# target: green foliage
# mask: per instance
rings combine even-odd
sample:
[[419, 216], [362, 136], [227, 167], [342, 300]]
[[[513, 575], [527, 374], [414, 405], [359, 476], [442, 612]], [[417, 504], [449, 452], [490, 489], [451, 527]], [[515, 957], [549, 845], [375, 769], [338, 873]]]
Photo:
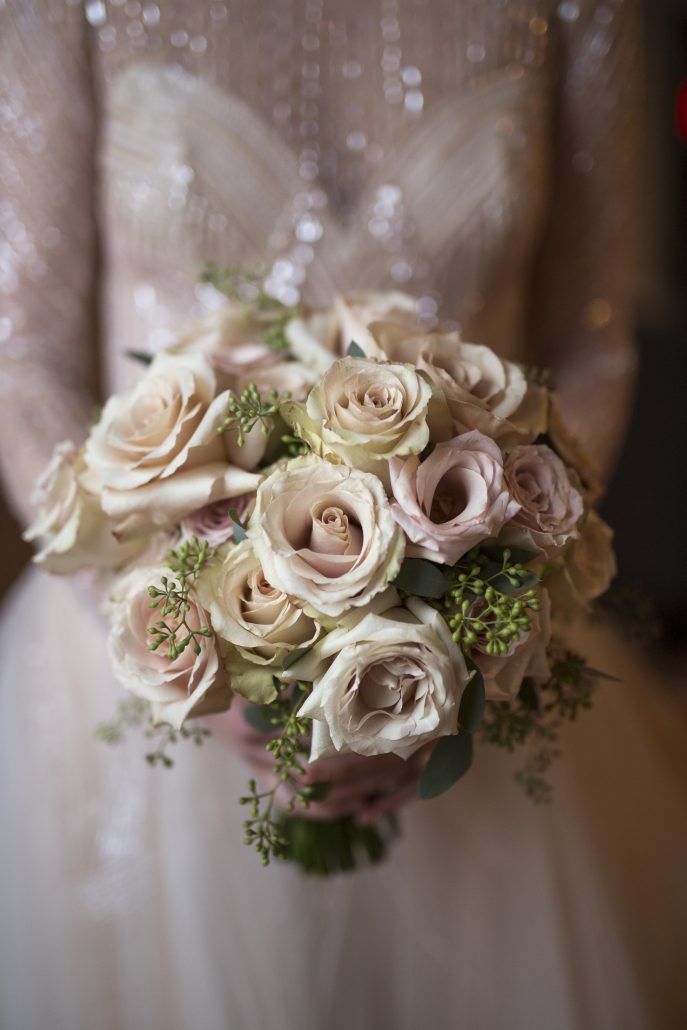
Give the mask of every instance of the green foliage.
[[438, 599], [443, 597], [451, 586], [451, 581], [445, 573], [436, 565], [423, 559], [405, 558], [393, 585], [397, 588], [412, 596], [417, 596], [430, 599]]
[[151, 365], [154, 355], [148, 352], [131, 349], [125, 351], [125, 356], [145, 366]]
[[398, 834], [397, 820], [392, 816], [387, 817], [382, 828], [375, 826], [359, 826], [351, 816], [330, 820], [310, 820], [296, 816], [281, 816], [279, 823], [279, 830], [285, 842], [285, 857], [307, 874], [324, 876], [355, 870], [363, 860], [372, 865], [383, 861], [387, 853], [389, 840]]
[[357, 342], [351, 341], [347, 349], [346, 353], [348, 357], [366, 358], [366, 353], [360, 346]]
[[275, 810], [276, 794], [280, 787], [287, 787], [291, 795], [286, 807], [287, 814], [292, 814], [298, 804], [307, 809], [316, 794], [315, 785], [303, 785], [298, 779], [305, 770], [304, 764], [308, 751], [305, 741], [310, 733], [311, 720], [297, 714], [311, 688], [309, 684], [299, 683], [291, 690], [284, 690], [272, 704], [262, 707], [262, 728], [269, 732], [270, 728], [275, 735], [266, 743], [266, 749], [273, 755], [275, 783], [271, 789], [260, 791], [254, 778], [248, 782], [248, 794], [240, 798], [240, 804], [249, 806], [250, 816], [244, 821], [245, 843], [255, 848], [265, 866], [272, 858], [287, 858], [289, 841], [283, 830], [283, 820]]
[[161, 645], [166, 644], [168, 658], [175, 660], [190, 646], [197, 656], [201, 650], [201, 639], [212, 636], [212, 630], [206, 626], [195, 627], [189, 624], [187, 617], [191, 609], [189, 598], [190, 589], [201, 571], [216, 555], [216, 551], [209, 548], [207, 541], [200, 541], [194, 536], [167, 554], [167, 564], [176, 575], [172, 577], [162, 576], [161, 586], [149, 585], [148, 592], [152, 599], [150, 608], [160, 608], [161, 619], [146, 632], [153, 638], [148, 648], [155, 652]]
[[513, 643], [531, 628], [530, 612], [539, 610], [542, 602], [533, 587], [539, 578], [520, 561], [515, 559], [510, 549], [506, 548], [498, 552], [498, 560], [494, 559], [494, 550], [489, 552], [476, 548], [457, 563], [449, 572], [451, 584], [442, 599], [440, 607], [454, 639], [467, 655], [478, 642], [487, 654], [498, 657], [506, 654]]
[[285, 434], [280, 437], [281, 442], [284, 446], [286, 455], [290, 458], [297, 457], [309, 453], [310, 449], [307, 443], [299, 437], [291, 434]]
[[550, 369], [533, 366], [525, 366], [523, 369], [526, 381], [531, 384], [545, 387], [551, 390], [555, 389], [553, 375]]
[[239, 448], [244, 445], [246, 436], [260, 423], [262, 433], [266, 436], [272, 431], [274, 417], [278, 414], [281, 403], [288, 399], [288, 394], [280, 397], [277, 390], [272, 390], [263, 397], [255, 383], [251, 383], [243, 392], [240, 397], [232, 394], [228, 403], [228, 413], [222, 425], [218, 429], [218, 433], [235, 432]]
[[166, 724], [154, 724], [149, 703], [138, 698], [124, 699], [118, 704], [116, 716], [111, 722], [99, 724], [96, 728], [96, 736], [105, 743], [112, 744], [121, 743], [129, 730], [143, 728], [143, 736], [154, 743], [153, 749], [145, 754], [145, 759], [149, 765], [171, 768], [174, 763], [168, 752], [169, 747], [175, 745], [181, 740], [192, 740], [196, 746], [201, 746], [211, 731], [195, 722], [189, 722], [178, 730]]
[[509, 703], [495, 702], [489, 705], [481, 729], [482, 740], [511, 752], [526, 744], [530, 745], [530, 752], [523, 766], [514, 777], [534, 802], [549, 803], [553, 791], [545, 776], [559, 751], [556, 745], [564, 721], [574, 721], [582, 711], [591, 708], [595, 680], [615, 678], [587, 666], [581, 656], [571, 651], [563, 651], [552, 661], [550, 678], [539, 687], [531, 678], [525, 678], [516, 699]]
[[236, 508], [229, 508], [229, 515], [231, 519], [233, 527], [233, 539], [237, 544], [246, 538], [247, 534], [245, 527], [241, 522]]
[[428, 800], [438, 796], [454, 785], [469, 769], [472, 763], [473, 745], [472, 733], [461, 727], [456, 734], [442, 737], [434, 746], [420, 779], [419, 792], [421, 799]]
[[486, 705], [485, 685], [482, 673], [472, 661], [468, 658], [467, 663], [472, 675], [462, 695], [459, 710], [458, 719], [459, 725], [467, 731], [473, 733], [484, 717]]

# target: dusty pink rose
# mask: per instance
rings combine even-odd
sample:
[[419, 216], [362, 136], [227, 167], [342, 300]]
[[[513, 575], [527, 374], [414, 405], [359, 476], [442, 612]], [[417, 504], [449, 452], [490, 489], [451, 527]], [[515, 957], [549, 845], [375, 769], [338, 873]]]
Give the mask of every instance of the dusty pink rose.
[[512, 496], [520, 504], [520, 509], [512, 520], [511, 526], [519, 532], [510, 542], [516, 542], [525, 546], [531, 545], [548, 555], [563, 546], [571, 539], [579, 536], [577, 525], [585, 509], [582, 496], [572, 483], [565, 465], [552, 449], [545, 445], [528, 445], [515, 448], [506, 459], [504, 469], [507, 484]]
[[[142, 566], [122, 577], [115, 586], [111, 599], [108, 651], [115, 676], [128, 691], [151, 704], [154, 720], [180, 728], [187, 718], [224, 711], [229, 706], [231, 691], [224, 672], [215, 637], [198, 637], [199, 654], [189, 645], [177, 659], [169, 659], [164, 642], [154, 651], [149, 650], [153, 637], [147, 631], [162, 619], [160, 608], [152, 608], [148, 587], [160, 584], [163, 576], [170, 576], [169, 569], [162, 566]], [[188, 625], [194, 629], [210, 626], [209, 617], [192, 595], [185, 618]], [[177, 639], [186, 634], [186, 629], [179, 629]]]
[[452, 565], [464, 554], [484, 539], [498, 535], [503, 525], [517, 513], [520, 505], [511, 498], [504, 481], [502, 456], [498, 445], [478, 431], [473, 431], [437, 445], [429, 456], [422, 462], [415, 455], [405, 458], [393, 458], [390, 463], [391, 485], [395, 500], [391, 506], [393, 516], [414, 546], [407, 553]]
[[182, 533], [188, 537], [194, 536], [201, 540], [205, 540], [215, 549], [234, 537], [234, 522], [229, 511], [235, 511], [241, 523], [244, 523], [255, 497], [255, 494], [244, 494], [234, 499], [218, 501], [204, 506], [191, 514], [181, 522]]
[[547, 679], [550, 671], [547, 655], [547, 650], [551, 635], [550, 602], [547, 592], [543, 591], [541, 608], [538, 612], [530, 611], [531, 629], [513, 641], [506, 655], [496, 656], [487, 653], [485, 641], [478, 641], [471, 651], [471, 657], [483, 675], [487, 699], [499, 701], [511, 700], [516, 697], [524, 678], [528, 676], [540, 681]]

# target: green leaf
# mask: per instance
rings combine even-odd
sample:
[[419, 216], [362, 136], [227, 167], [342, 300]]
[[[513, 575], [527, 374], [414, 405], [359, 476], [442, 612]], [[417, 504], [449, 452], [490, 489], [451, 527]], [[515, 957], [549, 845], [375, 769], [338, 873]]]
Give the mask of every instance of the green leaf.
[[232, 689], [243, 697], [257, 705], [268, 705], [277, 697], [277, 691], [274, 684], [273, 670], [269, 667], [256, 665], [240, 659], [229, 659], [226, 663], [226, 669]]
[[442, 737], [435, 746], [420, 779], [419, 790], [420, 797], [425, 800], [434, 798], [445, 792], [469, 770], [472, 762], [473, 743], [471, 733], [461, 728], [456, 735]]
[[516, 583], [512, 583], [505, 575], [499, 575], [490, 580], [490, 585], [500, 593], [505, 595], [516, 594], [528, 589], [538, 584], [540, 581], [539, 577], [533, 572], [527, 571], [526, 577], [518, 579]]
[[348, 357], [366, 358], [366, 355], [364, 351], [355, 341], [351, 341], [346, 352]]
[[147, 352], [130, 349], [125, 351], [125, 356], [146, 366], [151, 364], [153, 360], [153, 355]]
[[592, 667], [584, 666], [582, 669], [583, 674], [587, 675], [588, 677], [600, 679], [611, 682], [618, 683], [622, 682], [621, 679], [605, 672]]
[[228, 511], [233, 525], [233, 539], [237, 544], [246, 538], [247, 534], [245, 529], [241, 522], [236, 509], [232, 508]]
[[295, 664], [306, 654], [311, 650], [311, 646], [296, 648], [287, 654], [282, 663], [282, 667], [285, 671]]
[[466, 659], [468, 667], [474, 672], [462, 695], [459, 710], [458, 719], [460, 726], [471, 733], [475, 731], [484, 716], [486, 704], [485, 686], [482, 674], [474, 662], [470, 658]]
[[537, 552], [522, 548], [512, 547], [505, 548], [499, 545], [484, 545], [479, 548], [488, 558], [502, 566], [504, 550], [510, 551], [509, 564], [520, 564], [525, 565], [534, 560], [541, 557]]
[[252, 728], [261, 733], [267, 733], [272, 734], [276, 732], [276, 728], [272, 720], [272, 714], [269, 705], [251, 705], [244, 709], [243, 715], [245, 720]]
[[412, 595], [428, 598], [441, 598], [450, 587], [450, 582], [446, 575], [435, 565], [423, 559], [405, 558], [402, 563], [401, 568], [394, 582], [394, 586]]

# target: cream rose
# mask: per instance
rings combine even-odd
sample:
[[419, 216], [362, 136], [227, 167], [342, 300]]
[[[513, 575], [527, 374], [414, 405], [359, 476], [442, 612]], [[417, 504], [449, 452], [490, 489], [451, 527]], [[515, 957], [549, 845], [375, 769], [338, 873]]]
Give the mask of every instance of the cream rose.
[[477, 429], [501, 442], [515, 442], [533, 439], [546, 429], [547, 405], [547, 391], [535, 386], [528, 387], [523, 370], [517, 364], [503, 359], [486, 346], [464, 342], [458, 332], [446, 334], [434, 333], [421, 336], [407, 336], [397, 326], [382, 324], [371, 327], [380, 351], [390, 360], [412, 362], [445, 397], [452, 417], [455, 431], [462, 432]]
[[39, 541], [39, 549], [33, 560], [47, 571], [58, 574], [69, 574], [86, 567], [115, 567], [129, 560], [143, 546], [143, 541], [122, 543], [114, 536], [115, 524], [104, 512], [97, 497], [85, 489], [81, 480], [84, 470], [83, 453], [70, 442], [63, 442], [56, 447], [49, 462], [37, 483], [32, 499], [38, 515], [23, 535], [26, 541]]
[[372, 475], [342, 466], [337, 466], [313, 456], [293, 460], [276, 469], [259, 488], [254, 511], [249, 524], [248, 534], [269, 582], [290, 596], [310, 605], [318, 612], [335, 617], [347, 609], [367, 604], [372, 597], [382, 591], [398, 572], [404, 553], [403, 535], [392, 516], [382, 484]]
[[546, 554], [550, 554], [580, 534], [577, 527], [584, 511], [583, 497], [571, 482], [567, 469], [559, 457], [546, 445], [517, 446], [506, 458], [504, 472], [509, 491], [520, 507], [508, 528], [504, 542], [533, 547]]
[[[169, 659], [165, 643], [152, 652], [149, 646], [155, 637], [148, 632], [162, 618], [159, 607], [152, 608], [148, 589], [150, 585], [159, 585], [163, 576], [173, 576], [169, 569], [162, 566], [137, 567], [117, 582], [111, 598], [108, 650], [115, 676], [126, 689], [136, 696], [150, 702], [154, 720], [180, 728], [188, 717], [218, 713], [229, 708], [231, 691], [223, 669], [215, 637], [198, 637], [200, 653], [196, 654], [192, 646], [188, 646], [177, 659]], [[192, 594], [189, 601], [190, 607], [185, 616], [187, 623], [195, 629], [210, 625], [207, 614]], [[178, 640], [187, 632], [181, 629], [177, 634]]]
[[582, 608], [586, 607], [588, 603], [606, 592], [617, 572], [616, 560], [612, 545], [613, 531], [594, 510], [590, 510], [582, 526], [579, 539], [575, 540], [564, 558], [565, 564], [547, 580], [547, 587], [551, 594], [556, 615], [566, 618], [572, 617]]
[[459, 702], [469, 677], [464, 659], [438, 612], [417, 598], [408, 600], [408, 609], [393, 608], [382, 615], [369, 614], [354, 625], [333, 630], [289, 671], [297, 679], [313, 681], [313, 690], [301, 708], [301, 713], [313, 719], [311, 761], [327, 755], [352, 752], [364, 755], [395, 754], [406, 759], [425, 744], [441, 736], [456, 733]]
[[249, 542], [245, 540], [229, 551], [223, 561], [215, 561], [202, 573], [197, 584], [197, 594], [202, 604], [209, 612], [212, 625], [218, 636], [232, 644], [245, 660], [259, 664], [269, 664], [281, 655], [315, 642], [319, 632], [319, 626], [281, 590], [273, 586], [267, 581], [261, 565]]
[[477, 430], [437, 445], [422, 463], [416, 456], [392, 459], [390, 463], [391, 485], [394, 498], [391, 507], [393, 517], [403, 529], [412, 545], [408, 553], [446, 564], [454, 564], [459, 558], [482, 540], [498, 535], [504, 524], [517, 513], [519, 506], [511, 497], [504, 481], [502, 455], [497, 445]]
[[547, 650], [551, 637], [550, 600], [546, 591], [542, 591], [542, 606], [538, 612], [530, 611], [531, 629], [512, 642], [507, 654], [498, 657], [487, 654], [485, 643], [479, 641], [471, 650], [471, 656], [484, 678], [486, 696], [488, 700], [500, 701], [511, 700], [516, 697], [525, 677], [531, 677], [542, 682], [548, 678], [550, 671], [547, 655]]
[[100, 494], [104, 510], [115, 519], [122, 520], [129, 518], [165, 526], [207, 503], [255, 490], [259, 476], [228, 464], [228, 454], [233, 442], [217, 431], [227, 411], [228, 392], [215, 397], [216, 382], [214, 373], [202, 356], [191, 354], [177, 357], [160, 353], [132, 391], [110, 397], [99, 421], [92, 429], [85, 446], [85, 460], [88, 467], [88, 486]]
[[428, 408], [432, 395], [432, 388], [410, 365], [378, 362], [357, 358], [344, 358], [333, 365], [324, 376], [320, 384], [311, 391], [305, 405], [286, 404], [282, 410], [283, 417], [320, 457], [329, 456], [352, 467], [385, 475], [385, 464], [392, 456], [419, 453], [429, 441]]
[[353, 341], [369, 356], [376, 356], [379, 350], [368, 328], [371, 323], [384, 321], [403, 329], [407, 335], [416, 335], [423, 331], [424, 326], [417, 313], [416, 299], [398, 291], [385, 292], [364, 292], [337, 297], [331, 307], [324, 311], [314, 311], [292, 320], [286, 326], [285, 333], [293, 355], [319, 376], [323, 374], [335, 359], [345, 356], [349, 346]]

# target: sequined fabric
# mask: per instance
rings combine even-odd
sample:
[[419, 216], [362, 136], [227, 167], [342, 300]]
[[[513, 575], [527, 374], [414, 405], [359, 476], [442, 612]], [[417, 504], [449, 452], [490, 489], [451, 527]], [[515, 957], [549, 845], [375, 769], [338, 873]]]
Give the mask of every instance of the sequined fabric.
[[0, 298], [2, 466], [16, 505], [25, 512], [30, 483], [56, 440], [82, 436], [95, 400], [92, 378], [102, 353], [107, 390], [129, 383], [134, 372], [122, 355], [127, 348], [157, 349], [204, 306], [197, 275], [205, 260], [264, 267], [270, 289], [286, 303], [327, 301], [337, 289], [400, 287], [416, 294], [428, 325], [438, 316], [506, 353], [553, 368], [570, 411], [603, 459], [613, 452], [621, 430], [633, 357], [628, 335], [631, 295], [633, 140], [636, 118], [636, 47], [631, 3], [420, 0], [298, 0], [140, 3], [136, 0], [7, 0], [1, 5]]

